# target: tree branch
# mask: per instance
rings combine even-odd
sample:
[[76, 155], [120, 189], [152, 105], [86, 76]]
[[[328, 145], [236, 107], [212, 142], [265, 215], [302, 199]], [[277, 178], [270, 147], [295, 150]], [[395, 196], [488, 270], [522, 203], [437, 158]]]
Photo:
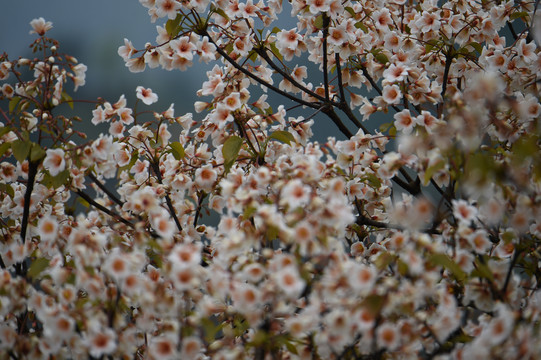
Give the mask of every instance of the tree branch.
[[362, 124], [355, 116], [352, 111], [346, 100], [345, 95], [340, 63], [340, 57], [338, 53], [335, 53], [335, 61], [337, 69], [338, 83], [340, 95], [340, 102], [338, 108], [344, 112], [348, 118], [352, 121], [354, 125], [363, 130], [364, 134], [370, 134], [370, 131], [365, 127]]
[[39, 166], [39, 162], [30, 161], [30, 158], [28, 161], [29, 165], [28, 172], [28, 179], [25, 193], [24, 197], [24, 201], [23, 216], [21, 226], [21, 238], [23, 245], [25, 242], [26, 234], [28, 226], [30, 211], [31, 196], [33, 189], [37, 172]]
[[352, 132], [345, 126], [339, 117], [331, 106], [325, 106], [322, 110], [322, 112], [326, 114], [333, 122], [344, 135], [349, 139], [353, 136]]
[[[447, 85], [449, 74], [450, 68], [452, 63], [453, 55], [453, 48], [450, 46], [445, 55], [445, 62], [446, 60], [444, 71], [442, 86], [442, 89], [441, 96], [443, 100], [447, 89]], [[442, 102], [439, 107], [438, 110], [438, 117], [442, 116], [443, 110], [443, 104], [446, 102]]]
[[205, 32], [203, 36], [207, 36], [209, 40], [216, 48], [218, 53], [224, 58], [233, 66], [244, 74], [257, 82], [262, 85], [284, 97], [303, 105], [313, 108], [318, 108], [318, 105], [298, 98], [286, 92], [281, 90], [273, 85], [270, 84], [252, 73], [239, 64], [233, 59], [222, 49], [217, 45], [208, 33], [209, 32]]
[[[258, 48], [254, 49], [257, 53], [259, 55], [268, 63], [271, 68], [296, 87], [300, 90], [312, 97], [313, 97], [322, 102], [326, 102], [326, 99], [313, 91], [307, 88], [298, 82], [273, 62], [266, 52], [268, 50], [264, 48]], [[338, 105], [337, 103], [330, 101], [334, 105]]]
[[323, 40], [322, 44], [323, 60], [323, 75], [324, 79], [325, 97], [326, 102], [330, 101], [329, 91], [328, 74], [328, 61], [327, 46], [328, 28], [330, 23], [330, 19], [325, 12], [323, 15]]
[[[179, 231], [182, 231], [183, 229], [177, 216], [171, 200], [171, 199], [167, 193], [166, 192], [165, 197], [166, 203], [169, 210], [169, 212], [175, 223]], [[160, 184], [163, 184], [163, 180], [157, 159], [149, 159], [153, 170]]]
[[80, 190], [75, 191], [75, 193], [86, 201], [91, 205], [95, 207], [99, 210], [103, 212], [117, 220], [134, 229], [135, 229], [135, 225], [121, 216], [115, 212], [98, 203], [94, 200], [87, 194]]
[[122, 207], [123, 205], [122, 201], [110, 191], [105, 187], [105, 186], [93, 173], [89, 172], [88, 177], [115, 203]]

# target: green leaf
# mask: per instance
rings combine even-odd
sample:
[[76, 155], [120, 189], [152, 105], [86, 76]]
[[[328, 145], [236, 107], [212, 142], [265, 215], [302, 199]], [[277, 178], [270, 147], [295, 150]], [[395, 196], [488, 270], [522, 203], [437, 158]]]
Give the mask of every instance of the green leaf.
[[221, 16], [226, 19], [229, 20], [229, 17], [228, 16], [223, 9], [219, 8], [214, 8], [214, 10], [213, 11]]
[[524, 11], [519, 11], [521, 12], [515, 12], [509, 16], [511, 21], [517, 19], [517, 18], [521, 18], [526, 19], [528, 16], [528, 12]]
[[364, 33], [368, 33], [369, 31], [369, 29], [365, 26], [367, 25], [364, 25], [362, 21], [360, 21], [354, 24], [355, 28], [361, 29]]
[[61, 95], [61, 100], [69, 105], [72, 110], [73, 110], [73, 100], [71, 96], [64, 91]]
[[30, 154], [30, 160], [33, 162], [41, 161], [46, 155], [46, 152], [42, 149], [40, 145], [36, 143], [32, 143]]
[[390, 127], [388, 131], [388, 135], [393, 138], [396, 137], [397, 133], [397, 130], [395, 126], [393, 125], [395, 124], [391, 124], [392, 126]]
[[257, 208], [253, 206], [247, 206], [244, 210], [242, 217], [245, 219], [247, 219], [251, 218], [253, 214], [257, 211]]
[[11, 128], [7, 126], [3, 127], [0, 127], [0, 137], [1, 137], [10, 132], [11, 130]]
[[160, 146], [159, 142], [158, 144], [154, 139], [149, 139], [149, 144], [151, 148], [155, 150], [156, 148], [157, 150]]
[[461, 282], [465, 280], [467, 275], [460, 267], [460, 266], [447, 255], [442, 253], [437, 253], [429, 256], [429, 261], [434, 265], [440, 266], [448, 270], [453, 274], [455, 278]]
[[232, 52], [234, 48], [232, 43], [227, 43], [228, 44], [224, 47], [224, 51], [229, 55]]
[[275, 43], [271, 43], [270, 46], [272, 52], [276, 58], [278, 58], [281, 62], [283, 59], [283, 57], [276, 46]]
[[235, 336], [240, 336], [245, 334], [246, 330], [248, 330], [249, 326], [248, 322], [243, 318], [238, 316], [237, 318], [236, 316], [232, 324], [233, 326]]
[[478, 186], [483, 186], [488, 183], [500, 183], [505, 176], [501, 163], [495, 161], [494, 157], [492, 155], [481, 152], [477, 152], [464, 159], [466, 160], [465, 169], [463, 173], [464, 179]]
[[216, 335], [217, 335], [219, 331], [223, 329], [224, 323], [218, 323], [214, 321], [209, 318], [203, 317], [200, 321], [201, 324], [205, 335], [204, 334], [205, 339], [208, 343], [212, 343], [216, 339]]
[[471, 42], [466, 45], [469, 46], [467, 45], [471, 46], [479, 55], [482, 53], [482, 49], [483, 49], [482, 45], [477, 42]]
[[380, 179], [374, 174], [372, 173], [367, 173], [363, 178], [363, 180], [368, 182], [372, 187], [378, 189], [381, 187], [382, 183]]
[[379, 269], [383, 269], [387, 268], [390, 264], [397, 260], [397, 256], [390, 253], [386, 251], [383, 251], [377, 255], [377, 257], [374, 262], [374, 263], [378, 268]]
[[179, 25], [182, 19], [182, 14], [178, 13], [175, 19], [169, 19], [166, 23], [165, 28], [170, 38], [173, 38], [177, 36], [180, 31], [180, 29]]
[[[161, 251], [160, 245], [156, 244], [153, 247], [153, 249], [149, 248], [147, 249], [146, 254], [151, 264], [152, 264], [158, 268], [162, 268], [163, 264], [162, 256], [160, 255], [159, 251]], [[153, 250], [155, 249], [160, 249], [157, 251]]]
[[533, 156], [537, 156], [539, 153], [539, 148], [537, 144], [538, 140], [538, 137], [534, 135], [526, 135], [520, 137], [513, 145], [511, 150], [512, 154], [513, 162], [514, 163], [522, 164], [524, 161]]
[[270, 241], [274, 240], [278, 237], [279, 233], [279, 229], [276, 226], [270, 225], [267, 229], [266, 233], [266, 237], [268, 241]]
[[132, 152], [130, 162], [126, 165], [118, 168], [120, 172], [128, 170], [132, 168], [137, 161], [138, 159], [137, 152], [136, 150]]
[[222, 153], [224, 158], [224, 165], [227, 173], [236, 160], [243, 143], [243, 139], [238, 136], [232, 136], [226, 140], [224, 144], [222, 149]]
[[0, 145], [0, 157], [2, 157], [7, 151], [7, 150], [11, 148], [11, 143], [7, 142]]
[[382, 124], [379, 128], [380, 132], [384, 133], [388, 131], [391, 126], [393, 126], [393, 124], [391, 121], [390, 123], [386, 123]]
[[389, 60], [387, 56], [380, 50], [382, 49], [375, 49], [377, 50], [373, 50], [372, 53], [374, 56], [375, 60], [379, 63], [384, 65], [389, 62]]
[[314, 22], [314, 27], [316, 27], [318, 29], [323, 29], [323, 14], [321, 14], [317, 16]]
[[269, 137], [270, 139], [274, 139], [279, 141], [288, 145], [291, 145], [291, 142], [295, 143], [295, 139], [291, 133], [287, 131], [281, 130], [280, 131], [276, 131], [270, 134]]
[[478, 257], [474, 261], [475, 268], [472, 272], [471, 275], [473, 276], [487, 279], [491, 281], [494, 281], [494, 276], [492, 272], [486, 263], [482, 262]]
[[172, 151], [171, 152], [175, 158], [176, 160], [180, 160], [185, 157], [185, 150], [183, 146], [180, 142], [173, 142], [169, 144], [169, 145]]
[[474, 340], [474, 337], [467, 334], [461, 331], [460, 333], [453, 337], [453, 341], [457, 343], [468, 343]]
[[10, 196], [10, 198], [13, 198], [15, 194], [13, 189], [10, 184], [0, 183], [0, 190], [1, 192]]
[[425, 46], [425, 52], [427, 53], [431, 52], [434, 48], [440, 49], [441, 47], [441, 41], [437, 39], [430, 39], [432, 40], [428, 40]]
[[516, 236], [514, 232], [512, 231], [505, 231], [501, 236], [501, 238], [504, 242], [506, 245], [514, 241]]
[[274, 27], [271, 32], [271, 33], [275, 34], [281, 32], [282, 30], [281, 28], [275, 27]]
[[20, 97], [16, 96], [15, 97], [11, 97], [13, 98], [9, 101], [9, 112], [12, 113], [13, 113], [17, 105], [21, 99]]
[[400, 275], [405, 276], [407, 275], [409, 267], [406, 262], [402, 261], [403, 260], [398, 259], [397, 264], [397, 268]]
[[49, 260], [45, 258], [36, 258], [32, 263], [28, 271], [27, 275], [32, 279], [34, 279], [42, 272], [47, 268], [49, 264]]
[[16, 140], [10, 144], [13, 152], [13, 154], [19, 163], [23, 163], [27, 158], [30, 152], [32, 143], [30, 141]]
[[441, 160], [430, 166], [426, 169], [424, 176], [424, 181], [423, 186], [427, 186], [434, 174], [445, 167], [445, 160], [444, 162], [442, 158]]
[[260, 347], [266, 343], [269, 339], [269, 335], [263, 330], [257, 330], [255, 334], [253, 336], [251, 340], [250, 344], [256, 347]]
[[368, 295], [361, 303], [362, 306], [366, 308], [376, 317], [376, 316], [381, 310], [384, 304], [384, 297], [380, 295], [372, 294], [373, 295]]
[[68, 169], [66, 169], [55, 176], [51, 176], [50, 181], [51, 186], [56, 189], [63, 185], [67, 185], [69, 178], [70, 173]]
[[250, 60], [255, 63], [256, 62], [258, 57], [258, 53], [254, 50], [251, 50], [247, 57]]
[[298, 355], [298, 353], [297, 349], [292, 342], [286, 339], [285, 341], [284, 339], [284, 344], [289, 352], [293, 354]]
[[348, 6], [349, 7], [345, 7], [344, 10], [348, 12], [354, 19], [356, 15], [356, 13], [353, 9], [352, 7]]

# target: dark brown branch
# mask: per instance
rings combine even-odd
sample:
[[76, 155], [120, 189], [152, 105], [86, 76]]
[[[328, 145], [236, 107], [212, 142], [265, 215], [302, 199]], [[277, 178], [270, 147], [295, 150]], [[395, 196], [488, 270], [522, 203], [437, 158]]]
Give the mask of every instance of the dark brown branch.
[[[368, 80], [373, 88], [377, 91], [379, 95], [382, 95], [383, 94], [381, 89], [380, 89], [378, 85], [368, 72], [368, 71], [365, 66], [361, 65], [361, 70], [363, 74]], [[397, 112], [399, 112], [401, 111], [397, 106], [393, 105], [390, 106]]]
[[193, 226], [196, 227], [199, 219], [202, 207], [203, 202], [206, 196], [206, 194], [202, 191], [201, 191], [198, 197], [198, 204], [196, 210]]
[[135, 229], [135, 225], [115, 212], [98, 203], [94, 200], [87, 194], [80, 190], [78, 190], [74, 192], [86, 201], [91, 205], [95, 207], [99, 210], [103, 212], [117, 220], [134, 229]]
[[349, 129], [345, 126], [339, 117], [331, 106], [330, 106], [322, 108], [322, 112], [324, 113], [329, 117], [342, 133], [349, 139], [350, 139], [353, 135]]
[[286, 92], [281, 90], [273, 85], [270, 84], [252, 73], [243, 67], [239, 64], [233, 59], [222, 49], [214, 41], [208, 33], [203, 34], [208, 37], [209, 41], [216, 47], [218, 53], [224, 58], [233, 66], [247, 76], [269, 89], [291, 100], [303, 105], [313, 108], [318, 108], [318, 105], [304, 100], [296, 97]]
[[[354, 204], [358, 213], [356, 223], [361, 226], [369, 226], [384, 229], [391, 229], [403, 231], [405, 228], [398, 225], [390, 224], [371, 219], [363, 214], [363, 210], [361, 206], [359, 201], [355, 198]], [[429, 234], [440, 234], [442, 233], [433, 228], [424, 229], [420, 230], [421, 232]]]
[[[446, 60], [444, 71], [441, 96], [443, 100], [447, 89], [447, 85], [450, 69], [452, 62], [454, 49], [450, 46], [449, 48], [445, 55], [445, 62]], [[438, 117], [442, 115], [443, 111], [443, 106], [444, 102], [439, 106], [438, 113]]]
[[514, 268], [521, 254], [521, 251], [517, 249], [516, 248], [510, 265], [508, 271], [506, 275], [505, 281], [501, 290], [502, 298], [506, 298], [505, 296], [511, 277]]
[[335, 61], [337, 69], [338, 83], [340, 94], [340, 103], [338, 106], [339, 109], [343, 111], [346, 115], [353, 123], [358, 128], [362, 129], [365, 134], [370, 134], [370, 132], [367, 128], [362, 125], [360, 121], [356, 118], [351, 109], [347, 103], [345, 96], [343, 81], [341, 71], [340, 61], [340, 57], [337, 52], [335, 55]]
[[[418, 178], [417, 177], [415, 181], [405, 181], [400, 178], [396, 175], [390, 180], [394, 181], [394, 182], [409, 193], [415, 196], [420, 194], [421, 192], [420, 183], [420, 179]], [[400, 168], [401, 171], [404, 168]]]
[[[326, 99], [313, 91], [307, 88], [298, 82], [292, 77], [274, 63], [271, 59], [266, 52], [266, 48], [262, 47], [264, 48], [254, 49], [269, 65], [275, 71], [292, 84], [300, 90], [312, 97], [322, 102], [326, 102]], [[333, 105], [339, 105], [336, 103], [332, 102]]]
[[324, 80], [325, 98], [326, 102], [330, 101], [329, 89], [328, 78], [328, 67], [327, 40], [329, 28], [330, 20], [326, 13], [323, 13], [323, 40], [322, 44], [323, 60], [323, 74]]
[[450, 199], [448, 194], [445, 192], [443, 190], [433, 179], [429, 179], [431, 183], [438, 192], [447, 203], [450, 207], [451, 205], [451, 199]]
[[346, 103], [342, 76], [341, 72], [340, 57], [339, 53], [335, 53], [335, 61], [337, 74], [338, 82], [340, 97], [340, 104], [345, 103]]
[[[361, 214], [360, 213], [357, 217], [356, 223], [361, 226], [369, 226], [378, 228], [383, 229], [387, 229], [403, 231], [407, 229], [402, 226], [394, 224], [390, 224], [374, 220], [367, 217]], [[424, 229], [420, 229], [419, 231], [424, 233], [431, 234], [441, 235], [441, 232], [436, 229], [430, 228], [426, 228]]]
[[24, 201], [23, 216], [21, 226], [21, 238], [23, 245], [25, 242], [26, 234], [28, 226], [30, 212], [31, 196], [33, 189], [39, 165], [39, 162], [35, 162], [28, 160], [29, 164], [28, 173], [28, 179], [25, 193], [24, 197]]
[[115, 203], [122, 207], [123, 205], [122, 201], [106, 188], [104, 184], [98, 179], [97, 179], [95, 175], [90, 172], [88, 175], [89, 178]]
[[512, 35], [514, 40], [516, 41], [518, 38], [518, 36], [511, 22], [507, 21], [507, 25]]
[[[167, 193], [165, 197], [166, 202], [169, 212], [175, 223], [179, 231], [182, 231], [183, 229], [177, 216], [173, 205], [171, 199]], [[158, 160], [154, 159], [149, 159], [153, 170], [160, 184], [163, 184], [163, 180], [160, 169], [159, 168]]]

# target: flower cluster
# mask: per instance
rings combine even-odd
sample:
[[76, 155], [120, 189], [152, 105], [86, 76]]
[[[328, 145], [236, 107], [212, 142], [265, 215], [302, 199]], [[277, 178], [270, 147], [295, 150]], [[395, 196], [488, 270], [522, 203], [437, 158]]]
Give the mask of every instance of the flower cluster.
[[[540, 337], [541, 295], [539, 289], [541, 233], [541, 109], [538, 80], [541, 73], [541, 55], [530, 33], [535, 11], [532, 2], [380, 1], [293, 0], [289, 10], [296, 24], [287, 30], [272, 26], [282, 10], [282, 1], [195, 0], [141, 0], [153, 21], [164, 20], [154, 44], [138, 51], [127, 38], [117, 51], [132, 72], [160, 66], [168, 70], [187, 70], [196, 58], [210, 64], [192, 112], [177, 116], [173, 104], [162, 112], [140, 111], [122, 95], [115, 103], [98, 99], [87, 123], [104, 132], [91, 140], [77, 127], [82, 118], [61, 116], [62, 106], [75, 104], [65, 84], [84, 85], [86, 67], [58, 50], [59, 44], [45, 36], [53, 25], [41, 18], [32, 21], [36, 59], [0, 57], [2, 116], [0, 131], [0, 356], [10, 358], [280, 359], [435, 358], [441, 359], [508, 358], [534, 359], [541, 352]], [[340, 134], [321, 143], [311, 139], [320, 121], [330, 121]], [[155, 104], [159, 95], [141, 85], [134, 90], [140, 106]], [[284, 101], [276, 105], [275, 94]]]

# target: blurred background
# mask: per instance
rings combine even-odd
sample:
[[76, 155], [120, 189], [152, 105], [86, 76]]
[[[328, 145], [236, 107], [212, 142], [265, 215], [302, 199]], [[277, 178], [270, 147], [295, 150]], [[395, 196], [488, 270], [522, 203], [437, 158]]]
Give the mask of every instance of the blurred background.
[[[123, 38], [128, 38], [138, 50], [143, 48], [146, 42], [154, 43], [157, 34], [155, 25], [163, 25], [165, 18], [152, 24], [145, 8], [136, 0], [94, 0], [90, 1], [72, 0], [2, 0], [2, 11], [0, 11], [0, 53], [7, 52], [11, 60], [20, 57], [34, 57], [29, 47], [37, 35], [29, 33], [31, 20], [40, 17], [53, 23], [53, 28], [46, 35], [60, 42], [60, 51], [76, 57], [78, 61], [88, 67], [86, 74], [86, 84], [73, 94], [74, 99], [94, 100], [99, 97], [115, 103], [123, 93], [128, 100], [128, 106], [133, 106], [135, 102], [135, 88], [139, 85], [150, 88], [159, 95], [159, 100], [153, 108], [159, 111], [166, 110], [171, 103], [175, 103], [175, 115], [193, 111], [193, 103], [198, 99], [195, 93], [205, 79], [205, 70], [209, 66], [195, 61], [194, 66], [185, 72], [175, 71], [170, 72], [160, 69], [147, 69], [141, 73], [130, 73], [123, 60], [117, 53], [118, 47], [124, 44]], [[90, 112], [85, 114], [89, 121], [92, 115]]]

